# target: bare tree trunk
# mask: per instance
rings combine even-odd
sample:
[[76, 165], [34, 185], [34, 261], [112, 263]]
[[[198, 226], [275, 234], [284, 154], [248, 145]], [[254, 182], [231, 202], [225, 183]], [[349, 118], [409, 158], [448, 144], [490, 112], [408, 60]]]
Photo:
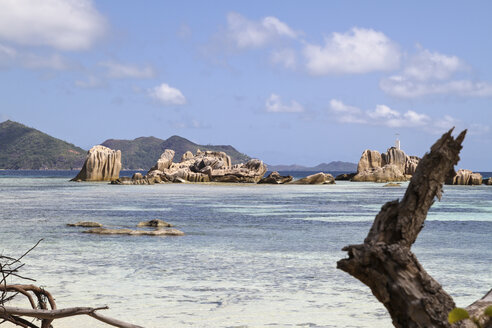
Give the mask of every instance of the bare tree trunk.
[[[372, 226], [363, 244], [346, 246], [343, 250], [348, 252], [348, 258], [337, 261], [337, 267], [353, 276], [371, 288], [373, 294], [389, 311], [395, 327], [410, 328], [451, 327], [448, 321], [448, 314], [455, 306], [452, 297], [444, 291], [440, 284], [428, 274], [411, 251], [411, 247], [423, 227], [428, 211], [436, 197], [440, 200], [443, 184], [447, 177], [454, 175], [454, 166], [459, 160], [459, 155], [466, 132], [462, 131], [455, 140], [451, 135], [451, 130], [446, 133], [431, 147], [431, 151], [422, 158], [402, 200], [390, 201], [383, 205]], [[457, 323], [453, 327], [465, 327], [467, 323]]]

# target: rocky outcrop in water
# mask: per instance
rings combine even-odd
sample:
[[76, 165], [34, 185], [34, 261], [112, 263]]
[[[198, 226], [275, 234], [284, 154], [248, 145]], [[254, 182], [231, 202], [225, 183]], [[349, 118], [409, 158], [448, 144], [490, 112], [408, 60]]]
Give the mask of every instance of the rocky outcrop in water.
[[287, 176], [282, 176], [276, 171], [272, 172], [268, 175], [269, 176], [262, 178], [259, 182], [258, 180], [258, 184], [284, 184], [289, 182], [293, 180], [293, 177], [289, 175]]
[[414, 173], [420, 159], [415, 156], [407, 156], [404, 151], [392, 147], [387, 150], [387, 152], [382, 154], [374, 150], [365, 150], [362, 155], [358, 165], [358, 170], [356, 175], [351, 179], [352, 181], [367, 182], [383, 182], [404, 181], [409, 180]]
[[479, 173], [472, 172], [471, 170], [461, 169], [457, 171], [455, 176], [446, 180], [446, 184], [451, 185], [481, 185], [482, 183], [482, 175]]
[[224, 182], [247, 183], [257, 183], [263, 176], [267, 169], [265, 164], [261, 161], [257, 159], [250, 160], [246, 163], [233, 165], [231, 163], [231, 158], [223, 152], [207, 151], [199, 151], [194, 155], [188, 152], [183, 155], [179, 163], [173, 163], [174, 151], [166, 149], [157, 163], [147, 174], [144, 179], [155, 181], [156, 178], [163, 182]]
[[137, 225], [137, 227], [156, 227], [154, 228], [161, 227], [172, 227], [172, 225], [171, 224], [159, 219], [151, 219], [153, 220], [139, 222]]
[[361, 172], [354, 176], [351, 181], [360, 182], [388, 182], [405, 181], [409, 179], [409, 176], [404, 175], [397, 166], [390, 164], [385, 165], [385, 166]]
[[70, 181], [112, 181], [118, 179], [121, 168], [121, 153], [119, 150], [115, 150], [99, 145], [93, 147], [89, 150], [84, 164], [80, 172]]
[[487, 179], [483, 179], [483, 184], [488, 185], [492, 185], [492, 177], [491, 177]]
[[303, 184], [301, 185], [310, 184], [335, 184], [335, 180], [333, 176], [330, 174], [329, 174], [321, 172], [314, 174], [301, 179], [290, 182], [290, 184]]
[[67, 224], [67, 226], [76, 227], [101, 227], [103, 226], [101, 223], [89, 221], [80, 221], [76, 223], [71, 223]]
[[175, 229], [159, 229], [148, 231], [150, 230], [143, 230], [121, 229], [114, 229], [104, 228], [93, 228], [82, 232], [87, 233], [105, 235], [139, 235], [162, 236], [184, 236], [184, 233], [182, 231]]
[[356, 174], [357, 173], [346, 173], [344, 174], [340, 174], [335, 177], [335, 180], [338, 181], [348, 181], [352, 179]]

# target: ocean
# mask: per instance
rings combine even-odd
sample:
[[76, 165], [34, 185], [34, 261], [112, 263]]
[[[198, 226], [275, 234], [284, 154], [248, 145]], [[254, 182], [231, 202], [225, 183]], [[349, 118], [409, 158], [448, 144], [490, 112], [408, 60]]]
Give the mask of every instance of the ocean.
[[[336, 268], [336, 262], [347, 255], [340, 249], [349, 244], [362, 243], [375, 216], [385, 202], [403, 197], [407, 183], [401, 187], [387, 188], [382, 184], [339, 181], [334, 185], [168, 184], [145, 186], [126, 186], [103, 183], [77, 183], [67, 181], [78, 172], [70, 171], [0, 171], [0, 251], [2, 255], [19, 256], [39, 240], [44, 239], [23, 261], [22, 275], [37, 279], [36, 283], [53, 293], [59, 307], [107, 305], [111, 308], [100, 313], [147, 327], [392, 327], [391, 320], [385, 309], [362, 283]], [[492, 287], [492, 186], [445, 186], [442, 201], [435, 203], [413, 249], [422, 265], [454, 298], [458, 306], [465, 306], [484, 295]], [[182, 237], [131, 236], [111, 236], [83, 234], [84, 228], [66, 227], [67, 222], [96, 221], [110, 227], [135, 227], [138, 221], [161, 219], [171, 223], [187, 234]], [[54, 321], [54, 327], [108, 327], [87, 315]], [[293, 172], [298, 177], [306, 174]], [[18, 305], [29, 306], [25, 301]]]

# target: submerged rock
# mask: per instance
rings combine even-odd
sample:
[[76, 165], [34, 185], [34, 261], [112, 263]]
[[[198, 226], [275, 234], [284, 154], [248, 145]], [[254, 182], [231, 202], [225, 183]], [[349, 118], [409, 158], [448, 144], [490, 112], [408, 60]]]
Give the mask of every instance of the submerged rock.
[[159, 219], [153, 219], [149, 221], [143, 221], [138, 223], [137, 226], [138, 227], [172, 227], [172, 225], [171, 224]]
[[144, 230], [119, 229], [98, 228], [94, 228], [82, 232], [87, 233], [107, 235], [139, 235], [162, 236], [182, 236], [186, 235], [181, 231], [176, 229], [159, 229], [150, 231]]
[[80, 221], [76, 223], [71, 223], [67, 224], [67, 226], [80, 227], [101, 227], [103, 226], [101, 223], [89, 221]]
[[455, 176], [447, 180], [446, 181], [445, 183], [449, 185], [481, 185], [482, 183], [482, 175], [479, 173], [472, 172], [471, 170], [461, 169], [457, 171]]
[[384, 187], [401, 187], [401, 184], [397, 183], [388, 183], [383, 186]]
[[287, 176], [282, 176], [276, 171], [270, 173], [267, 177], [263, 178], [259, 181], [258, 180], [258, 184], [284, 184], [292, 181], [293, 177], [289, 175]]
[[335, 184], [335, 180], [331, 174], [328, 174], [321, 172], [314, 174], [301, 179], [290, 182], [290, 184]]
[[80, 172], [70, 181], [110, 181], [118, 179], [121, 168], [121, 150], [113, 150], [102, 145], [98, 145], [93, 147], [88, 151], [86, 160]]

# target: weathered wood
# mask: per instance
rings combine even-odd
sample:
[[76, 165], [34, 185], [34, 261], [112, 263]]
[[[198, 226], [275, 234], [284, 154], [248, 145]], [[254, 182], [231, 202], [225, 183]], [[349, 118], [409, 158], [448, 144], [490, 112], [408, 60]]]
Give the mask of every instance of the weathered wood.
[[96, 308], [84, 307], [80, 307], [60, 309], [53, 310], [37, 309], [28, 309], [16, 307], [2, 306], [0, 309], [0, 316], [7, 315], [24, 316], [47, 320], [52, 320], [79, 315], [88, 315], [96, 319], [111, 325], [122, 328], [143, 328], [143, 327], [131, 324], [101, 315], [96, 312], [98, 310], [107, 309], [107, 307]]
[[[447, 178], [454, 175], [454, 166], [459, 160], [459, 155], [466, 132], [461, 132], [456, 139], [452, 137], [452, 130], [446, 133], [431, 147], [431, 151], [422, 158], [402, 200], [391, 201], [383, 205], [372, 226], [363, 244], [346, 246], [343, 250], [348, 252], [348, 258], [338, 261], [337, 267], [358, 279], [368, 286], [379, 301], [384, 304], [392, 318], [395, 327], [410, 328], [451, 327], [447, 320], [448, 314], [455, 306], [452, 297], [444, 291], [440, 284], [428, 274], [411, 251], [411, 247], [423, 227], [428, 211], [436, 198], [441, 198], [443, 184]], [[459, 322], [452, 327], [465, 327], [467, 323]]]

